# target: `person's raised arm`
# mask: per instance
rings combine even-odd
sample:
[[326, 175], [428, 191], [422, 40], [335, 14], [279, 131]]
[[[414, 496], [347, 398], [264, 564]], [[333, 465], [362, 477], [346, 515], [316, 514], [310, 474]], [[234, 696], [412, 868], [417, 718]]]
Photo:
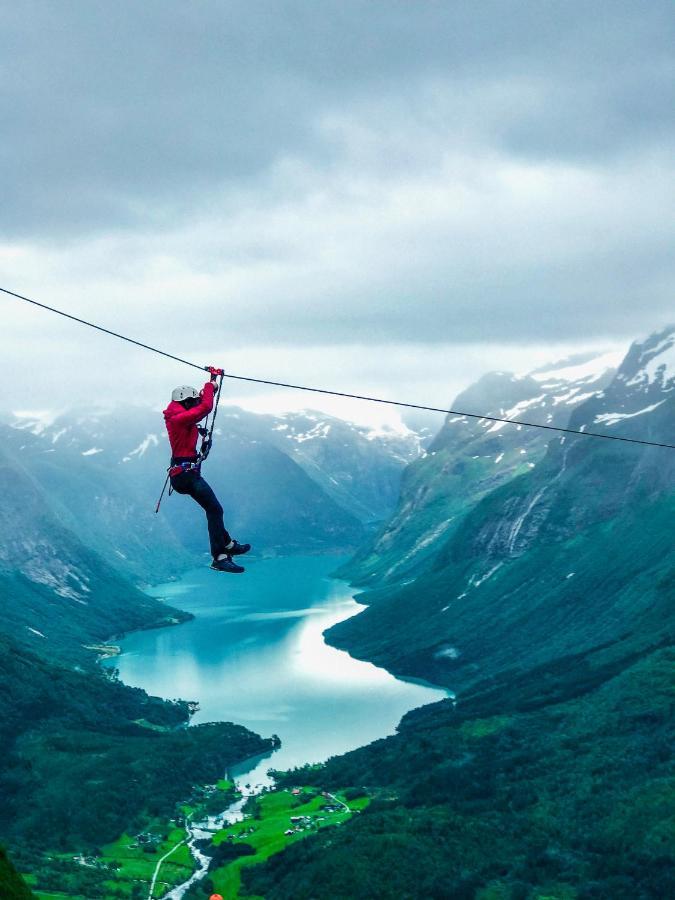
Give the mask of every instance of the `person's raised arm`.
[[172, 418], [174, 422], [185, 424], [195, 424], [209, 414], [213, 408], [214, 396], [216, 390], [215, 375], [211, 380], [205, 384], [202, 393], [202, 397], [198, 405], [175, 414]]

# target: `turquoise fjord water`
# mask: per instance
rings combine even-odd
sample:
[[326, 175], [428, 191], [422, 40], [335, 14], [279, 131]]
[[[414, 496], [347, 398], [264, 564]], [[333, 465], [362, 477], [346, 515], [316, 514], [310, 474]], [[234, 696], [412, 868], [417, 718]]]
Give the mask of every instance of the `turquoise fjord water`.
[[447, 696], [443, 690], [397, 679], [382, 669], [328, 646], [321, 635], [326, 628], [360, 611], [349, 586], [328, 576], [343, 560], [333, 557], [289, 557], [247, 561], [247, 573], [242, 576], [215, 574], [207, 568], [190, 571], [179, 581], [153, 588], [152, 594], [194, 614], [195, 619], [179, 626], [135, 633], [122, 641], [122, 654], [107, 664], [117, 666], [124, 682], [165, 698], [195, 700], [201, 704], [194, 723], [220, 720], [238, 722], [265, 736], [279, 734], [283, 746], [268, 759], [249, 764], [237, 773], [244, 782], [265, 782], [264, 772], [271, 766], [281, 769], [321, 761], [393, 733], [401, 717], [409, 710]]

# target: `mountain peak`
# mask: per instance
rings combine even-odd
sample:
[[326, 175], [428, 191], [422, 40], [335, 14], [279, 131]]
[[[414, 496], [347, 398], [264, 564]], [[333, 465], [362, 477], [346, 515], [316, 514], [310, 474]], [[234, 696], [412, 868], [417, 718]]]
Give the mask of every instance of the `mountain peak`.
[[671, 325], [658, 332], [652, 334], [642, 341], [636, 342], [632, 345], [626, 358], [617, 375], [617, 379], [625, 382], [627, 386], [636, 386], [648, 393], [653, 386], [667, 391], [675, 389], [675, 325]]

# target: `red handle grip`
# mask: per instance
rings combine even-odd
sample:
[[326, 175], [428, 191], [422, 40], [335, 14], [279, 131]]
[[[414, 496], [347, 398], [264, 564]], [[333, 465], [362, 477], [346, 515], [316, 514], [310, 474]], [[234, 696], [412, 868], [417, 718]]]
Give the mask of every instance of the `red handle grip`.
[[221, 368], [216, 368], [211, 366], [207, 366], [206, 369], [212, 376], [220, 376], [224, 375], [224, 370]]

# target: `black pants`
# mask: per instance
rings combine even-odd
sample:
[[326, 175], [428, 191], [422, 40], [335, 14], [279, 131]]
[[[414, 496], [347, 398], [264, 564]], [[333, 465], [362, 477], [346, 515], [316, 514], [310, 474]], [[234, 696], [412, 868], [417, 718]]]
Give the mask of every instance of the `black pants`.
[[223, 509], [211, 487], [197, 471], [186, 471], [171, 478], [171, 486], [175, 492], [191, 496], [204, 510], [206, 514], [212, 555], [215, 559], [221, 554], [227, 553], [226, 548], [232, 539], [224, 526]]

